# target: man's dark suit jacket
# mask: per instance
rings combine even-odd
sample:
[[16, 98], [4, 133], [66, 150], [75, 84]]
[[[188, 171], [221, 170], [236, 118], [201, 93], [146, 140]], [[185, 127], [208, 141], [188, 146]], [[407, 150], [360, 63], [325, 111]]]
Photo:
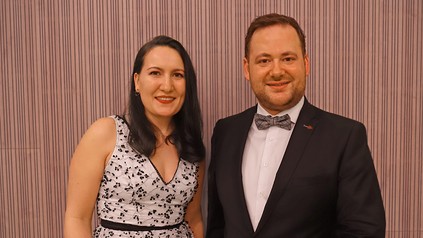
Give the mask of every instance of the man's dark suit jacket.
[[359, 122], [320, 110], [310, 104], [305, 100], [274, 182], [272, 189], [256, 231], [252, 227], [244, 195], [242, 177], [241, 169], [244, 147], [257, 107], [253, 107], [239, 114], [218, 121], [215, 126], [212, 138], [211, 162], [209, 169], [207, 238], [243, 238], [256, 237], [270, 238], [323, 237], [385, 237], [385, 215], [379, 186], [370, 151], [368, 147], [365, 127]]

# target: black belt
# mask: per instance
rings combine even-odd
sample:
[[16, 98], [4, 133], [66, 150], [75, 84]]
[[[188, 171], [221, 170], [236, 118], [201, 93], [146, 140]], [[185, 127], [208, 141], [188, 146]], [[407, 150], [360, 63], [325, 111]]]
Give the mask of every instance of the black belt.
[[141, 226], [129, 224], [121, 223], [114, 222], [102, 219], [100, 223], [103, 227], [114, 230], [127, 231], [143, 231], [162, 230], [166, 230], [170, 229], [177, 228], [184, 222], [181, 222], [177, 224], [165, 226]]

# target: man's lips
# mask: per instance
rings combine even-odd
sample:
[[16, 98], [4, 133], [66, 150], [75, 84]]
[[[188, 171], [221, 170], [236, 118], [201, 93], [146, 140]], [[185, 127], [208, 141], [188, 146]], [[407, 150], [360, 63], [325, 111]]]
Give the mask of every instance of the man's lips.
[[288, 81], [280, 81], [276, 82], [269, 82], [265, 84], [273, 88], [282, 88], [286, 86], [291, 82]]

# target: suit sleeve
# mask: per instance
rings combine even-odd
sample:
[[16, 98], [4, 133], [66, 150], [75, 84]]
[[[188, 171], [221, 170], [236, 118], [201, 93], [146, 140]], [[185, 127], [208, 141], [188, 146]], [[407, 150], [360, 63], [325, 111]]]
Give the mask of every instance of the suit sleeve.
[[367, 144], [367, 139], [365, 127], [361, 123], [357, 123], [352, 129], [340, 165], [338, 178], [339, 182], [338, 186], [337, 221], [337, 225], [335, 233], [335, 237], [369, 237], [380, 238], [385, 237], [385, 214], [380, 190], [371, 154]]
[[217, 146], [217, 128], [216, 130], [218, 124], [216, 124], [213, 134], [211, 142], [211, 158], [208, 173], [208, 214], [207, 223], [206, 238], [220, 238], [224, 236], [224, 228], [225, 224], [221, 202], [220, 202], [217, 190], [215, 170], [217, 161], [216, 154]]

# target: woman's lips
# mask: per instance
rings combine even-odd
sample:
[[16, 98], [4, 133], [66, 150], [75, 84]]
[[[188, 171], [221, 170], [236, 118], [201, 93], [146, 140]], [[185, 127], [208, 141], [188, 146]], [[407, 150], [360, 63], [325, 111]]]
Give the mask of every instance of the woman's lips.
[[174, 102], [172, 101], [176, 99], [173, 97], [168, 97], [162, 96], [160, 97], [156, 97], [156, 101], [157, 100], [161, 103], [166, 104], [170, 104], [168, 103]]

